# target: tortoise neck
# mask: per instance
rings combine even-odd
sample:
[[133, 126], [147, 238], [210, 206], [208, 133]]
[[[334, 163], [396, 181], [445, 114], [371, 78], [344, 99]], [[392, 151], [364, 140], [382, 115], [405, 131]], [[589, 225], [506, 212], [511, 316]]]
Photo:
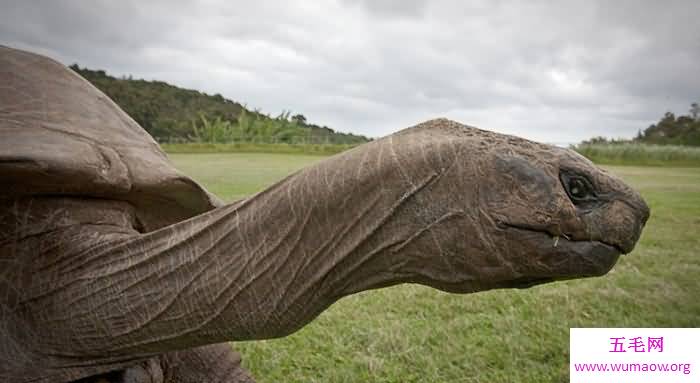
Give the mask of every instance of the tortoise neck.
[[273, 338], [287, 335], [301, 328], [341, 297], [360, 291], [407, 282], [416, 282], [442, 288], [459, 284], [473, 269], [465, 258], [452, 255], [464, 253], [465, 230], [476, 227], [463, 200], [464, 188], [452, 192], [454, 166], [445, 166], [433, 156], [423, 156], [405, 148], [390, 156], [394, 148], [390, 141], [384, 141], [328, 159], [288, 177], [264, 191], [237, 203], [222, 207], [158, 230], [138, 235], [90, 235], [91, 227], [81, 231], [82, 236], [101, 238], [101, 243], [76, 250], [84, 267], [76, 271], [70, 264], [66, 272], [57, 272], [69, 280], [78, 279], [82, 284], [65, 283], [67, 287], [49, 295], [39, 292], [29, 304], [44, 308], [48, 298], [51, 302], [80, 301], [65, 314], [58, 305], [45, 317], [66, 319], [53, 321], [41, 328], [52, 334], [95, 334], [72, 348], [95, 354], [149, 354], [225, 341]]

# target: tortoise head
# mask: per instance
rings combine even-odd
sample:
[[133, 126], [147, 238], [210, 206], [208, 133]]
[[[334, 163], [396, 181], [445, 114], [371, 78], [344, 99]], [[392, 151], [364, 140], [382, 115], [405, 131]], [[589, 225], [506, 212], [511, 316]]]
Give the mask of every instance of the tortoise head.
[[[440, 289], [455, 292], [470, 292], [495, 288], [526, 287], [550, 281], [603, 275], [613, 267], [620, 255], [632, 251], [649, 216], [649, 208], [639, 194], [619, 179], [572, 150], [537, 143], [516, 137], [471, 128], [446, 120], [429, 123], [450, 127], [443, 130], [450, 143], [440, 156], [447, 174], [441, 178], [449, 180], [433, 187], [429, 211], [440, 211], [439, 206], [464, 207], [465, 217], [441, 228], [440, 237], [448, 238], [438, 251], [449, 258], [450, 267], [439, 271], [422, 281]], [[450, 168], [447, 162], [459, 164]], [[429, 130], [432, 137], [440, 134]]]
[[[596, 166], [573, 150], [535, 145], [519, 145], [506, 152], [493, 153], [490, 163], [493, 169], [493, 177], [485, 183], [487, 193], [482, 193], [483, 202], [491, 216], [490, 231], [498, 238], [497, 245], [499, 252], [510, 259], [514, 275], [501, 282], [505, 287], [525, 287], [553, 280], [603, 275], [613, 267], [619, 256], [632, 251], [650, 214], [648, 207], [640, 195], [615, 176]], [[539, 148], [537, 155], [533, 156], [532, 147]]]

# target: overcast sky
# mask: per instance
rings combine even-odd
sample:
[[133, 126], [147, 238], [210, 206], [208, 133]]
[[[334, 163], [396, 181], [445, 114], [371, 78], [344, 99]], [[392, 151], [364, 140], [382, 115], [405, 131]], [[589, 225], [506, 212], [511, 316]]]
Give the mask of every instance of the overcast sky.
[[47, 54], [66, 64], [77, 63], [118, 76], [132, 74], [135, 78], [156, 79], [222, 96], [275, 115], [284, 109], [304, 114], [309, 121], [343, 131], [379, 137], [430, 118], [446, 117], [486, 129], [508, 133], [550, 143], [571, 143], [594, 136], [630, 137], [659, 118], [667, 110], [685, 114], [691, 101], [700, 101], [700, 1], [458, 1], [396, 0], [336, 1], [204, 1], [176, 6], [174, 1], [0, 1], [0, 44]]

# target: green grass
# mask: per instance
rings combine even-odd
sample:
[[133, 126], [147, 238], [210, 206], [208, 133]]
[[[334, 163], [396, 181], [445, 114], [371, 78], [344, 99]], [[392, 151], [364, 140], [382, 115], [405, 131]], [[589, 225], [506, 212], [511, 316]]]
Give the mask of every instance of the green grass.
[[587, 144], [579, 145], [574, 149], [597, 164], [619, 165], [660, 166], [669, 167], [676, 167], [683, 166], [700, 167], [700, 147], [669, 145], [655, 145], [635, 143], [616, 143], [612, 144]]
[[317, 155], [302, 155], [255, 153], [215, 153], [193, 154], [169, 153], [169, 157], [181, 171], [197, 180], [211, 192], [225, 200], [231, 202], [252, 194], [270, 185], [297, 170], [325, 158]]
[[[665, 145], [656, 145], [633, 143], [615, 143], [613, 144], [587, 144], [579, 145], [574, 149], [594, 162], [601, 164], [616, 165], [679, 167], [700, 167], [700, 147]], [[306, 144], [240, 142], [238, 143], [164, 143], [160, 145], [169, 153], [200, 153], [258, 153], [320, 155], [325, 156], [335, 154], [356, 146], [358, 144]]]
[[[234, 347], [243, 353], [244, 364], [260, 382], [538, 382], [568, 382], [569, 327], [700, 327], [700, 205], [700, 168], [608, 167], [642, 193], [652, 209], [652, 216], [635, 251], [621, 258], [616, 267], [605, 277], [548, 284], [526, 290], [500, 290], [467, 295], [453, 295], [416, 285], [405, 285], [358, 294], [341, 300], [302, 330], [286, 338], [266, 341], [236, 343]], [[241, 154], [218, 154], [196, 155], [176, 154], [171, 156], [178, 167], [226, 200], [233, 200], [261, 189], [294, 170], [320, 159], [316, 156]]]
[[330, 155], [338, 153], [358, 145], [359, 144], [299, 144], [242, 142], [240, 143], [164, 143], [160, 145], [167, 153], [262, 153], [285, 154]]

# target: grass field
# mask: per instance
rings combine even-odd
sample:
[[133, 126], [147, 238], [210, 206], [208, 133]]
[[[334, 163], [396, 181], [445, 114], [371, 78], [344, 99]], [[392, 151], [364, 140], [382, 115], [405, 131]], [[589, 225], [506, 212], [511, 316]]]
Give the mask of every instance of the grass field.
[[[621, 258], [616, 267], [605, 277], [554, 283], [525, 290], [501, 290], [468, 295], [451, 295], [417, 285], [406, 285], [354, 295], [340, 301], [299, 332], [282, 339], [254, 342], [239, 342], [234, 345], [243, 354], [244, 364], [260, 382], [568, 382], [568, 332], [570, 327], [700, 327], [700, 174], [700, 168], [608, 167], [642, 193], [652, 209], [652, 216], [635, 251]], [[226, 200], [233, 200], [257, 191], [301, 167], [317, 161], [322, 157], [275, 154], [176, 154], [171, 156], [178, 167]]]
[[262, 153], [285, 154], [316, 155], [332, 155], [347, 150], [359, 144], [308, 144], [302, 143], [298, 144], [241, 142], [239, 143], [164, 143], [159, 145], [167, 152], [172, 153], [197, 154], [206, 153]]
[[658, 145], [635, 143], [628, 143], [602, 144], [581, 144], [576, 146], [575, 150], [596, 163], [612, 165], [652, 166], [675, 167], [700, 167], [700, 147], [669, 145]]

